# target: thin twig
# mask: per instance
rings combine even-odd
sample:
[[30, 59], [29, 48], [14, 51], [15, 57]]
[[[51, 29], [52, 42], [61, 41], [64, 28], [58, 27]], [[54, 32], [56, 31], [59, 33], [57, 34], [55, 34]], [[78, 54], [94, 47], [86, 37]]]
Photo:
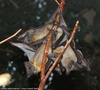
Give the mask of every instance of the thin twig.
[[53, 70], [59, 61], [61, 57], [70, 44], [71, 42], [74, 38], [76, 31], [78, 28], [79, 21], [77, 21], [73, 30], [72, 34], [70, 38], [66, 44], [64, 48], [60, 53], [51, 67], [47, 73], [44, 79], [45, 82], [48, 78], [50, 74]]
[[[42, 60], [41, 71], [41, 80], [39, 85], [39, 89], [37, 90], [43, 90], [45, 84], [47, 79], [43, 79], [45, 78], [45, 74], [46, 62], [47, 57], [49, 49], [50, 44], [52, 37], [52, 33], [50, 33], [47, 40], [45, 48], [44, 53]], [[57, 13], [56, 18], [55, 16], [56, 19], [55, 24], [52, 29], [55, 31], [56, 31], [58, 27], [58, 23], [60, 22], [60, 16], [62, 15], [59, 13], [62, 12], [65, 2], [65, 0], [61, 0], [61, 3], [60, 3], [56, 0], [54, 1], [58, 4], [60, 12]]]
[[[42, 60], [41, 73], [41, 81], [45, 76], [45, 70], [46, 66], [45, 68], [46, 64], [46, 61], [49, 49], [51, 40], [52, 38], [52, 32], [50, 32], [50, 33], [47, 40], [45, 47], [44, 54]], [[60, 20], [60, 14], [58, 13], [57, 12], [56, 21], [55, 23], [58, 22], [59, 24]], [[56, 23], [53, 27], [52, 29], [55, 31], [58, 27]]]
[[59, 1], [57, 0], [54, 1], [58, 4], [60, 11], [62, 11], [64, 7], [65, 1], [66, 0], [61, 0], [61, 3], [57, 2]]
[[16, 36], [22, 29], [19, 29], [16, 33], [9, 37], [5, 39], [0, 42], [0, 45], [9, 40]]
[[40, 86], [38, 90], [43, 90], [43, 88], [45, 84], [45, 83], [47, 80], [50, 74], [58, 63], [61, 57], [70, 44], [74, 38], [76, 31], [78, 28], [79, 21], [77, 21], [73, 30], [72, 34], [70, 38], [66, 44], [64, 48], [60, 53], [51, 67], [45, 76], [41, 81]]
[[[47, 40], [44, 53], [42, 61], [41, 72], [41, 79], [40, 83], [39, 88], [38, 90], [43, 90], [46, 80], [44, 80], [45, 76], [45, 71], [46, 65], [46, 61], [49, 49], [50, 44], [52, 37], [52, 33], [50, 31], [50, 33]], [[56, 30], [58, 26], [56, 24], [53, 28], [53, 30]]]
[[46, 66], [45, 68], [46, 64], [46, 61], [47, 57], [50, 44], [50, 42], [52, 38], [52, 33], [50, 32], [48, 39], [46, 43], [46, 45], [44, 53], [42, 60], [42, 64], [41, 68], [42, 66], [41, 71], [41, 81], [45, 76], [45, 70]]
[[18, 9], [19, 9], [19, 6], [12, 0], [8, 0]]

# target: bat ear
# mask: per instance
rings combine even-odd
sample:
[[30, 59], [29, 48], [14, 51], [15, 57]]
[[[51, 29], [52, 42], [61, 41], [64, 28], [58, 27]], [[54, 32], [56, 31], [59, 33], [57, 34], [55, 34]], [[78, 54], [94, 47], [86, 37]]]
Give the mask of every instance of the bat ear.
[[16, 43], [10, 42], [12, 45], [17, 47], [24, 51], [30, 61], [31, 59], [34, 55], [35, 54], [35, 50], [32, 49], [34, 48], [32, 48], [27, 45], [23, 43]]

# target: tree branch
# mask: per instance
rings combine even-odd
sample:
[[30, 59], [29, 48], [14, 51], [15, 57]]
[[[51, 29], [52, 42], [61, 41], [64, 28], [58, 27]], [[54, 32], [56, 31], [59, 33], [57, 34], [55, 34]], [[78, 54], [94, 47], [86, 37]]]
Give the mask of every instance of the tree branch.
[[[43, 90], [44, 89], [44, 85], [45, 85], [47, 79], [45, 79], [45, 73], [46, 61], [49, 49], [50, 44], [52, 37], [52, 32], [50, 32], [50, 33], [47, 40], [45, 48], [44, 53], [42, 60], [41, 71], [41, 80], [39, 85], [39, 89], [37, 90]], [[52, 29], [52, 30], [56, 31], [57, 27], [58, 29], [58, 24], [60, 21], [60, 16], [62, 15], [59, 13], [62, 12], [65, 2], [65, 0], [61, 0], [61, 3], [60, 3], [56, 0], [54, 1], [58, 4], [60, 12], [57, 13], [56, 18], [55, 24], [54, 25]], [[47, 76], [47, 78], [48, 78], [48, 77]]]
[[74, 38], [76, 31], [78, 28], [79, 21], [77, 21], [74, 28], [71, 36], [64, 48], [60, 53], [51, 67], [47, 73], [44, 79], [44, 81], [46, 81], [50, 74], [53, 70], [59, 61], [61, 57], [70, 44], [71, 42]]
[[0, 45], [9, 40], [16, 36], [22, 29], [19, 29], [16, 33], [9, 37], [5, 39], [0, 42]]
[[8, 0], [18, 9], [19, 9], [19, 6], [12, 0]]

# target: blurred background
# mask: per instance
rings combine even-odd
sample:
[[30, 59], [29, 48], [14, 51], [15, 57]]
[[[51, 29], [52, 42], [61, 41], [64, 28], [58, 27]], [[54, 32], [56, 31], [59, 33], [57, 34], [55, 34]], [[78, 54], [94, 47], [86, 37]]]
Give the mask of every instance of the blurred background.
[[[72, 71], [68, 76], [64, 73], [60, 76], [58, 73], [54, 72], [53, 80], [47, 90], [100, 90], [100, 19], [100, 0], [65, 0], [66, 2], [65, 7], [63, 13], [64, 18], [69, 28], [72, 30], [76, 21], [79, 20], [80, 22], [80, 31], [78, 31], [75, 37], [75, 41], [77, 45], [82, 52], [84, 56], [89, 62], [90, 67], [91, 71], [89, 71], [89, 72], [85, 70], [81, 71]], [[0, 0], [0, 41], [8, 37], [13, 34], [21, 27], [22, 31], [19, 35], [24, 32], [33, 27], [36, 28], [45, 24], [45, 22], [49, 19], [53, 12], [57, 9], [57, 5], [54, 0]], [[23, 51], [15, 47], [11, 46], [10, 41], [16, 42], [17, 40], [16, 41], [17, 35], [16, 37], [5, 43], [1, 45], [0, 46], [0, 74], [5, 73], [10, 73], [12, 77], [10, 84], [8, 86], [0, 87], [3, 88], [37, 88], [39, 83], [39, 75], [34, 75], [30, 77], [27, 77], [26, 71], [25, 69], [24, 62], [28, 60]]]

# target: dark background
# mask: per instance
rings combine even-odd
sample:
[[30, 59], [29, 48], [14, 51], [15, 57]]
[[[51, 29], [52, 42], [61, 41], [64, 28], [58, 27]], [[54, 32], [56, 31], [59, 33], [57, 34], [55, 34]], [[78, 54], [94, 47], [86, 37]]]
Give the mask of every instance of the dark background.
[[[89, 60], [89, 63], [91, 71], [87, 72], [86, 70], [82, 71], [73, 71], [67, 76], [64, 72], [61, 76], [55, 72], [54, 71], [54, 76], [51, 84], [48, 89], [53, 90], [100, 90], [100, 0], [65, 0], [66, 2], [63, 14], [65, 20], [69, 28], [72, 30], [76, 21], [79, 20], [81, 29], [77, 33], [75, 37], [75, 40], [79, 48], [82, 52], [85, 58]], [[0, 41], [15, 33], [20, 27], [23, 30], [20, 34], [32, 27], [36, 27], [41, 26], [48, 20], [57, 7], [57, 4], [53, 1], [55, 0], [0, 0]], [[8, 88], [32, 88], [37, 88], [39, 83], [39, 75], [35, 75], [30, 77], [30, 78], [27, 77], [26, 72], [24, 65], [24, 61], [27, 61], [28, 59], [21, 50], [17, 48], [10, 45], [9, 41], [0, 46], [0, 74], [4, 73], [9, 72], [12, 76], [11, 84], [5, 87]], [[10, 40], [11, 41], [16, 41], [16, 37]]]

